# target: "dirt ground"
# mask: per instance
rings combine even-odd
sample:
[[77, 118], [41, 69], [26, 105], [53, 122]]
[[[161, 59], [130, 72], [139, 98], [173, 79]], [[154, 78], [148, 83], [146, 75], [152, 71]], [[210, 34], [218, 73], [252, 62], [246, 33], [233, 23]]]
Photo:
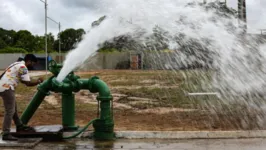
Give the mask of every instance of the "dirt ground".
[[[158, 130], [165, 131], [204, 130], [239, 130], [262, 129], [266, 128], [265, 117], [265, 113], [240, 105], [228, 106], [220, 105], [218, 97], [201, 97], [193, 98], [186, 96], [186, 92], [191, 92], [187, 81], [194, 82], [196, 77], [190, 76], [184, 76], [184, 72], [160, 71], [136, 71], [114, 70], [99, 70], [101, 71], [81, 72], [76, 73], [83, 78], [88, 78], [96, 75], [109, 85], [113, 96], [113, 109], [115, 125], [115, 130]], [[53, 93], [49, 96], [47, 96], [29, 123], [31, 125], [42, 125], [61, 124], [61, 99], [60, 94]], [[97, 118], [97, 102], [96, 98], [97, 94], [93, 94], [88, 91], [81, 91], [76, 94], [76, 124], [82, 126], [92, 119]], [[19, 85], [16, 91], [16, 95], [19, 114], [21, 114], [28, 104], [36, 91], [36, 87], [31, 88]], [[0, 107], [0, 119], [3, 120], [4, 112], [3, 107]], [[2, 102], [0, 100], [0, 106], [3, 106]], [[41, 75], [39, 73], [35, 75]]]

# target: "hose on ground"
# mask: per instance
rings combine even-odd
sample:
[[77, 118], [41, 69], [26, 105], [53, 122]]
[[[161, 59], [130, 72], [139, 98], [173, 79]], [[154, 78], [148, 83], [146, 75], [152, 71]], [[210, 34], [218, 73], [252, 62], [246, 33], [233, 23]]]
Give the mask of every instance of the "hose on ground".
[[64, 137], [62, 138], [65, 139], [69, 139], [77, 137], [79, 135], [85, 131], [94, 121], [98, 120], [99, 119], [94, 119], [89, 122], [88, 123], [86, 126], [76, 133], [70, 136]]

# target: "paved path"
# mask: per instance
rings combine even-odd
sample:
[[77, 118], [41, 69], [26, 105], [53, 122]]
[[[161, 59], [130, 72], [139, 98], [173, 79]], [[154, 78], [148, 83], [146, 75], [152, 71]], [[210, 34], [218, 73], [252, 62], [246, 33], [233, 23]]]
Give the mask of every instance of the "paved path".
[[53, 150], [58, 149], [83, 149], [106, 150], [114, 149], [127, 150], [131, 149], [148, 150], [150, 149], [155, 150], [266, 150], [266, 139], [224, 139], [222, 140], [118, 140], [114, 142], [105, 142], [97, 143], [91, 140], [75, 141], [70, 141], [63, 143], [56, 143], [52, 144], [46, 143], [42, 143], [35, 147], [36, 150], [45, 149]]

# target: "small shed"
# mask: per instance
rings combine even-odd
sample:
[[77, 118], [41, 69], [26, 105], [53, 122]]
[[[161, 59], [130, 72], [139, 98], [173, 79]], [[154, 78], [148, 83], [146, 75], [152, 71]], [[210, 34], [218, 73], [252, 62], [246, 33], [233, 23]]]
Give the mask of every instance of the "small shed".
[[[46, 64], [45, 66], [46, 58], [45, 60], [46, 56], [42, 55], [34, 55], [36, 56], [38, 60], [38, 64], [36, 65], [32, 68], [27, 68], [30, 70], [37, 70], [35, 71], [39, 70], [37, 71], [46, 70]], [[48, 56], [47, 58], [47, 62], [50, 62], [48, 61], [53, 60], [51, 56]], [[19, 57], [18, 60], [19, 61], [23, 60], [23, 57]]]

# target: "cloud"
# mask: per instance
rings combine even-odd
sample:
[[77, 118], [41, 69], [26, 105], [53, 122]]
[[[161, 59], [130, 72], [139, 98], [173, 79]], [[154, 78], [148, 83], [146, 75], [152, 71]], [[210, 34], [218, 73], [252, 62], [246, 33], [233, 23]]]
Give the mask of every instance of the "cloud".
[[66, 0], [62, 1], [62, 4], [67, 7], [70, 8], [74, 8], [81, 9], [79, 8], [92, 9], [94, 10], [102, 6], [104, 2], [103, 0], [95, 0], [97, 1], [93, 0], [73, 0], [75, 1], [71, 0]]
[[[113, 1], [109, 0], [48, 0], [48, 16], [57, 21], [61, 22], [63, 30], [67, 28], [82, 28], [87, 31], [93, 21], [97, 19], [105, 13], [105, 9], [109, 9]], [[7, 29], [21, 30], [22, 29], [28, 30], [35, 34], [44, 35], [44, 4], [39, 0], [0, 0], [0, 27]], [[262, 9], [266, 7], [266, 0], [247, 0], [247, 9], [248, 21], [249, 29], [257, 33], [260, 29], [266, 28], [266, 9]], [[58, 25], [48, 20], [48, 32], [52, 32], [55, 36], [58, 32]], [[237, 8], [237, 0], [227, 0], [230, 7]], [[206, 0], [209, 1], [214, 1], [212, 0]], [[202, 1], [204, 0], [197, 0]]]
[[[0, 4], [0, 26], [4, 28], [17, 30], [20, 29], [29, 29], [33, 31], [37, 31], [40, 29], [36, 28], [38, 24], [42, 24], [39, 21], [34, 19], [34, 14], [29, 13], [30, 8], [26, 5], [24, 6], [26, 7], [16, 7], [20, 5], [15, 1], [5, 1]], [[34, 4], [29, 4], [32, 6], [34, 6]], [[30, 10], [37, 9], [33, 7], [34, 8]]]
[[[43, 35], [45, 32], [45, 18], [44, 3], [38, 0], [29, 0], [25, 1], [17, 0], [1, 0], [0, 7], [0, 27], [7, 29], [12, 29], [17, 31], [20, 30], [29, 30], [34, 34]], [[95, 15], [92, 11], [84, 6], [78, 5], [71, 5], [67, 6], [65, 0], [61, 0], [51, 1], [48, 0], [48, 16], [54, 20], [61, 23], [62, 29], [71, 28], [83, 28], [86, 30], [94, 20], [96, 20], [99, 15]], [[58, 32], [58, 25], [48, 19], [47, 22], [47, 28], [48, 32], [52, 32], [55, 36]]]

